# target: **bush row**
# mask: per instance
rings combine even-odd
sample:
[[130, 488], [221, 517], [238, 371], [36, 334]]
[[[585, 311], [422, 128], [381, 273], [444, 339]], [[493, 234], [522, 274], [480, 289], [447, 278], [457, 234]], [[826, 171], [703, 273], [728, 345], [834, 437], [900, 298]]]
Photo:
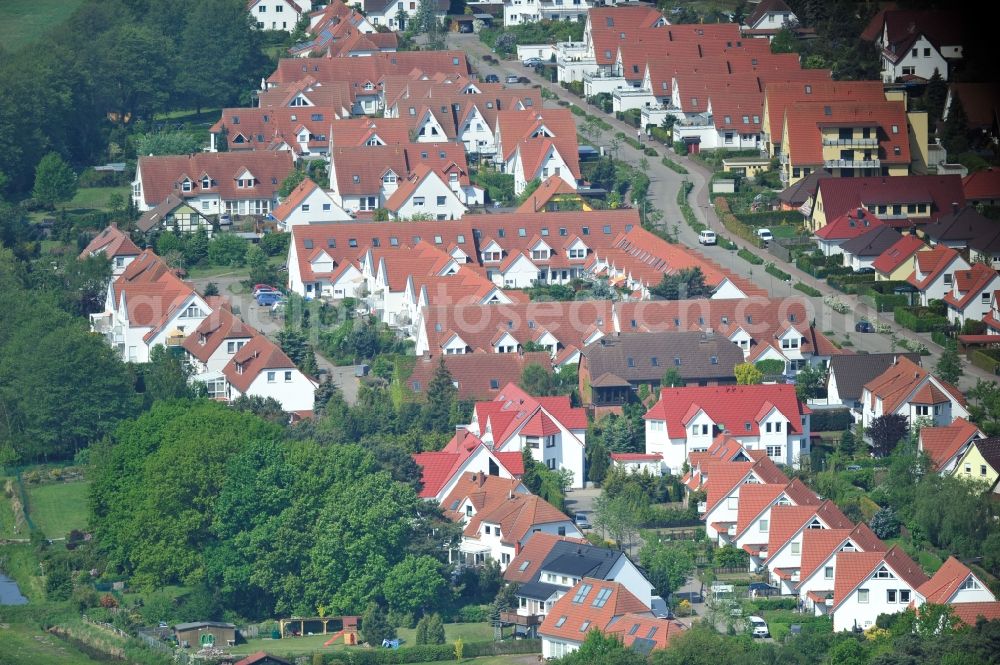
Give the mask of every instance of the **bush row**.
[[673, 171], [682, 174], [688, 174], [689, 172], [685, 167], [672, 160], [667, 157], [663, 157], [661, 162], [664, 166]]
[[905, 307], [908, 303], [906, 296], [891, 294], [876, 293], [873, 298], [877, 312], [886, 312], [893, 311], [897, 307]]
[[793, 288], [799, 290], [809, 296], [813, 297], [817, 297], [821, 296], [821, 292], [818, 290], [802, 282], [797, 282]]
[[812, 412], [810, 423], [810, 431], [815, 432], [821, 432], [842, 431], [850, 428], [853, 424], [853, 419], [849, 409], [818, 409]]
[[[419, 645], [390, 649], [377, 648], [369, 649], [350, 649], [324, 655], [323, 662], [329, 665], [340, 663], [347, 665], [397, 665], [456, 660], [456, 648], [453, 643], [443, 645]], [[532, 640], [515, 640], [496, 642], [473, 642], [462, 644], [462, 658], [499, 655], [541, 653], [541, 642], [537, 639]]]
[[774, 263], [768, 263], [765, 268], [766, 272], [784, 281], [788, 281], [791, 279], [791, 275], [777, 267]]
[[733, 234], [749, 242], [756, 247], [760, 247], [760, 240], [751, 229], [744, 224], [733, 214], [729, 203], [725, 198], [720, 196], [715, 198], [714, 202], [717, 215], [725, 228]]
[[741, 248], [737, 253], [739, 257], [749, 262], [754, 265], [760, 265], [764, 263], [763, 259], [747, 250], [748, 249]]
[[918, 314], [905, 307], [897, 307], [893, 309], [894, 317], [894, 321], [900, 325], [916, 332], [927, 332], [946, 329], [950, 325], [946, 317], [934, 315], [927, 312], [922, 312], [918, 317]]
[[682, 184], [678, 191], [677, 200], [678, 205], [687, 224], [697, 233], [707, 228], [707, 226], [698, 221], [693, 210], [688, 201], [688, 196], [693, 187], [693, 184], [685, 180]]
[[933, 330], [931, 334], [932, 341], [941, 346], [947, 348], [953, 348], [957, 346], [956, 340], [948, 336], [944, 331], [938, 330]]

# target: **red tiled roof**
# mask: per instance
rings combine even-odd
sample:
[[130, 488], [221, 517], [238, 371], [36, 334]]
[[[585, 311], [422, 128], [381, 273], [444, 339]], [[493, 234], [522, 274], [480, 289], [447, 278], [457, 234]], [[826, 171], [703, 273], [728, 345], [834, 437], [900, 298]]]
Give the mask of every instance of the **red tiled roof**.
[[[605, 631], [614, 619], [630, 613], [648, 614], [648, 608], [620, 583], [585, 577], [553, 605], [539, 627], [538, 632], [543, 636], [579, 642], [584, 640], [588, 631], [594, 629]], [[591, 587], [580, 602], [575, 602], [578, 592], [587, 585]], [[600, 596], [605, 601], [601, 606], [594, 606]]]
[[287, 219], [306, 199], [312, 193], [320, 187], [311, 178], [306, 178], [295, 188], [289, 194], [271, 213], [274, 218], [280, 221]]
[[832, 501], [827, 500], [817, 505], [786, 506], [782, 505], [775, 506], [771, 511], [768, 542], [768, 555], [772, 556], [815, 517], [828, 528], [841, 530], [853, 528], [853, 524], [839, 509]]
[[95, 236], [80, 254], [78, 258], [82, 260], [95, 255], [102, 255], [110, 259], [119, 256], [137, 256], [142, 252], [130, 238], [128, 234], [118, 228], [116, 224], [112, 223]]
[[[938, 244], [929, 251], [917, 253], [916, 258], [917, 269], [908, 277], [908, 282], [921, 291], [926, 289], [960, 257], [957, 251], [942, 244]], [[919, 276], [923, 274], [923, 279]]]
[[890, 570], [915, 590], [929, 580], [918, 565], [896, 545], [885, 552], [842, 552], [837, 555], [837, 569], [834, 584], [834, 610], [865, 580], [876, 571], [884, 562]]
[[953, 287], [943, 298], [947, 304], [959, 311], [964, 311], [981, 293], [994, 291], [997, 287], [998, 273], [991, 267], [981, 263], [976, 263], [968, 270], [955, 270]]
[[920, 586], [917, 590], [927, 603], [940, 604], [947, 604], [972, 573], [968, 567], [953, 556], [949, 556], [945, 562], [929, 580]]
[[883, 225], [882, 220], [862, 209], [849, 211], [830, 221], [816, 232], [816, 236], [826, 240], [846, 240], [857, 237], [876, 227]]
[[182, 345], [187, 352], [203, 363], [207, 362], [212, 355], [224, 341], [231, 339], [252, 339], [260, 334], [257, 330], [246, 324], [239, 318], [232, 314], [228, 308], [222, 307], [216, 309], [207, 316], [191, 334], [186, 337]]
[[959, 417], [947, 426], [921, 428], [919, 435], [920, 449], [929, 456], [936, 470], [941, 470], [971, 439], [982, 435], [976, 426], [964, 418]]
[[[156, 206], [172, 193], [184, 199], [206, 194], [217, 195], [223, 200], [274, 199], [282, 181], [294, 170], [291, 154], [284, 151], [276, 152], [239, 151], [235, 152], [206, 152], [189, 155], [150, 156], [140, 157], [137, 168], [141, 175], [143, 201], [149, 206]], [[237, 178], [247, 171], [255, 177], [255, 186], [238, 189]], [[191, 192], [181, 191], [181, 183], [186, 177], [192, 181]], [[201, 189], [202, 178], [207, 175], [211, 180], [209, 189]]]
[[[881, 398], [883, 403], [882, 413], [894, 413], [905, 400], [919, 388], [929, 381], [930, 373], [914, 363], [904, 356], [900, 356], [885, 372], [868, 383], [863, 387], [871, 393], [871, 408], [874, 408], [876, 398]], [[935, 377], [933, 378], [960, 404], [965, 405], [965, 398], [957, 388]], [[921, 399], [930, 399], [939, 400], [945, 396], [935, 386], [935, 393], [921, 395]], [[936, 404], [940, 401], [932, 401], [927, 403]]]
[[325, 85], [331, 82], [343, 81], [351, 85], [356, 83], [360, 86], [367, 82], [378, 83], [384, 76], [406, 74], [418, 69], [428, 76], [437, 73], [456, 73], [468, 75], [470, 70], [467, 54], [462, 51], [416, 51], [408, 52], [377, 53], [365, 58], [281, 58], [275, 70], [268, 78], [268, 84], [280, 86], [298, 81], [308, 75]]
[[283, 664], [291, 665], [287, 661], [268, 654], [264, 650], [250, 655], [236, 662], [235, 665], [256, 665], [264, 661], [274, 665]]
[[[619, 6], [615, 7], [593, 7], [588, 13], [587, 19], [593, 41], [593, 48], [596, 60], [599, 65], [609, 65], [613, 63], [618, 46], [634, 40], [638, 31], [651, 28], [663, 19], [663, 15], [652, 7], [640, 6]], [[738, 26], [734, 26], [736, 30], [733, 39], [738, 38]], [[678, 30], [678, 35], [683, 33]]]
[[789, 431], [796, 434], [802, 432], [802, 415], [809, 413], [809, 409], [798, 399], [793, 386], [781, 384], [769, 385], [731, 386], [689, 386], [678, 388], [662, 388], [659, 401], [644, 415], [644, 419], [666, 420], [668, 432], [673, 436], [686, 431], [687, 414], [694, 415], [691, 410], [703, 410], [715, 424], [725, 424], [733, 436], [759, 436], [759, 422], [761, 418], [759, 412], [768, 401], [789, 421]]
[[309, 133], [309, 143], [318, 148], [309, 152], [325, 151], [329, 144], [326, 138], [331, 122], [348, 114], [351, 109], [335, 106], [312, 106], [308, 107], [257, 107], [223, 108], [220, 119], [208, 130], [214, 135], [226, 131], [226, 143], [230, 151], [267, 150], [281, 143], [287, 144], [296, 154], [300, 153], [298, 137], [303, 130]]
[[569, 517], [538, 496], [527, 494], [514, 493], [496, 504], [492, 509], [478, 512], [462, 532], [468, 537], [477, 537], [481, 523], [486, 522], [499, 525], [501, 529], [501, 542], [519, 547], [526, 539], [530, 539], [532, 529], [538, 525], [572, 521]]
[[786, 485], [778, 483], [779, 484], [748, 484], [740, 488], [740, 493], [737, 510], [736, 535], [740, 535], [749, 528], [755, 519], [781, 495]]
[[928, 205], [930, 214], [928, 221], [936, 221], [939, 217], [952, 211], [952, 203], [957, 203], [960, 207], [966, 205], [960, 176], [954, 175], [936, 175], [912, 176], [881, 176], [857, 178], [824, 178], [818, 184], [817, 199], [822, 198], [823, 206], [827, 219], [835, 218], [860, 206], [865, 207], [883, 205], [887, 206], [924, 203]]
[[623, 641], [624, 646], [631, 647], [638, 639], [647, 639], [653, 642], [652, 650], [668, 648], [671, 639], [688, 628], [685, 624], [677, 620], [666, 620], [652, 616], [647, 612], [641, 613], [629, 613], [613, 619], [606, 629], [606, 632], [618, 635]]
[[419, 164], [425, 164], [434, 169], [447, 182], [449, 173], [457, 169], [460, 182], [465, 185], [469, 184], [468, 167], [463, 146], [457, 143], [411, 143], [395, 145], [335, 147], [331, 149], [331, 169], [335, 172], [336, 190], [341, 196], [378, 194], [383, 186], [383, 177], [391, 171], [399, 181], [405, 181], [412, 174]]
[[525, 176], [530, 179], [538, 172], [549, 148], [555, 148], [575, 178], [580, 179], [578, 138], [574, 117], [568, 109], [538, 109], [500, 111], [497, 116], [497, 134], [503, 159], [510, 159], [516, 149], [520, 148]]
[[543, 562], [557, 542], [563, 541], [581, 544], [587, 543], [586, 539], [582, 539], [556, 535], [550, 533], [540, 532], [533, 535], [512, 560], [504, 572], [504, 580], [511, 583], [524, 583], [532, 580]]
[[236, 353], [227, 365], [223, 368], [223, 372], [228, 382], [242, 393], [246, 393], [256, 378], [263, 372], [269, 370], [289, 370], [298, 371], [295, 365], [277, 345], [262, 335], [258, 335], [253, 338]]
[[988, 200], [995, 199], [1000, 199], [1000, 169], [988, 168], [988, 169], [972, 173], [965, 177], [962, 182], [965, 196], [969, 201], [984, 199]]
[[556, 175], [551, 175], [541, 183], [539, 187], [517, 208], [516, 212], [523, 213], [532, 213], [545, 210], [546, 205], [556, 196], [569, 194], [574, 195], [578, 192], [562, 178]]
[[330, 139], [331, 145], [339, 147], [361, 147], [374, 138], [380, 139], [385, 145], [407, 144], [411, 142], [410, 137], [411, 124], [406, 118], [375, 118], [363, 117], [359, 118], [340, 119], [330, 125]]
[[960, 603], [952, 605], [954, 616], [967, 625], [975, 626], [980, 617], [990, 622], [1000, 618], [1000, 601], [992, 602], [980, 602]]
[[901, 101], [855, 102], [828, 101], [817, 103], [798, 103], [785, 109], [785, 124], [789, 145], [784, 147], [792, 163], [796, 165], [824, 165], [821, 127], [825, 126], [862, 126], [874, 128], [879, 144], [878, 152], [872, 156], [887, 164], [910, 164], [910, 155], [905, 104]]
[[[463, 400], [489, 400], [494, 398], [505, 385], [519, 381], [524, 367], [530, 364], [536, 364], [551, 372], [551, 358], [546, 352], [530, 352], [519, 354], [506, 354], [484, 353], [449, 355], [444, 355], [445, 364], [454, 381], [458, 383], [458, 399]], [[422, 391], [426, 391], [437, 368], [437, 356], [423, 356], [416, 364], [413, 372], [405, 382], [412, 391], [415, 381], [420, 384]]]
[[848, 99], [858, 102], [880, 102], [886, 99], [881, 81], [833, 81], [827, 76], [823, 77], [815, 75], [804, 81], [768, 83], [765, 90], [766, 124], [764, 128], [770, 134], [772, 141], [780, 143], [782, 139], [782, 124], [786, 108], [797, 104], [811, 101], [818, 102], [834, 102]]
[[927, 247], [921, 240], [914, 235], [905, 235], [873, 261], [873, 266], [876, 271], [885, 275], [889, 275], [906, 262], [916, 253]]

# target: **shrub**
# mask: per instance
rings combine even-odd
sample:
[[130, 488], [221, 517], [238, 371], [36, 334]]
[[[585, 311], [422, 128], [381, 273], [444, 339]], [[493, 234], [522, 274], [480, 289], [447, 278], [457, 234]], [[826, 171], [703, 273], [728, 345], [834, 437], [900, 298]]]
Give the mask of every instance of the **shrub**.
[[644, 155], [653, 157], [658, 156], [659, 153], [653, 148], [648, 147], [643, 150], [644, 154]]
[[853, 419], [848, 409], [825, 409], [813, 411], [811, 418], [810, 427], [812, 432], [835, 431], [843, 431], [851, 427], [853, 423]]
[[737, 253], [739, 257], [745, 260], [754, 265], [760, 265], [764, 263], [764, 260], [758, 256], [743, 248], [741, 248]]
[[776, 267], [775, 263], [768, 263], [765, 269], [766, 272], [784, 281], [790, 280], [791, 276], [790, 274]]
[[950, 325], [946, 317], [933, 314], [929, 308], [908, 308], [899, 306], [894, 308], [894, 321], [900, 325], [916, 332], [929, 332], [933, 330], [942, 330], [947, 329]]
[[685, 167], [672, 160], [667, 157], [663, 157], [660, 162], [666, 167], [678, 173], [683, 174], [688, 174], [689, 172]]
[[587, 115], [586, 111], [579, 107], [575, 105], [571, 105], [569, 108], [571, 112], [575, 115], [583, 117]]
[[875, 535], [881, 539], [888, 539], [896, 537], [899, 533], [900, 529], [900, 522], [894, 511], [890, 506], [882, 509], [875, 513], [870, 522], [869, 525]]
[[792, 287], [802, 292], [809, 296], [814, 297], [818, 297], [822, 295], [820, 291], [802, 282], [798, 282]]

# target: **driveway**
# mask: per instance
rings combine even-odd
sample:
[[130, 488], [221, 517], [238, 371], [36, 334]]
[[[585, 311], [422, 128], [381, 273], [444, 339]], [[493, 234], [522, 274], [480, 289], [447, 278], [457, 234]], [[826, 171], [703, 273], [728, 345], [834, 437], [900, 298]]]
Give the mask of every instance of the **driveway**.
[[[739, 275], [750, 279], [774, 297], [794, 296], [806, 299], [813, 307], [812, 318], [820, 332], [832, 331], [834, 340], [840, 343], [849, 340], [853, 350], [873, 353], [894, 351], [892, 338], [885, 334], [855, 332], [853, 325], [862, 318], [889, 325], [897, 338], [923, 343], [932, 354], [923, 358], [923, 367], [932, 369], [943, 350], [930, 340], [930, 334], [918, 334], [895, 325], [891, 313], [880, 314], [860, 302], [858, 296], [843, 294], [817, 279], [726, 232], [711, 205], [708, 183], [712, 172], [686, 156], [677, 156], [669, 149], [656, 143], [643, 144], [684, 165], [690, 174], [679, 174], [663, 166], [659, 157], [646, 157], [638, 150], [623, 143], [617, 153], [617, 159], [638, 167], [644, 156], [648, 163], [646, 171], [650, 178], [649, 199], [663, 214], [662, 227], [671, 231], [676, 228], [681, 243]], [[450, 33], [448, 37], [449, 47], [466, 51], [474, 68], [483, 73], [497, 73], [503, 81], [508, 73], [523, 76], [563, 100], [586, 109], [589, 114], [599, 116], [613, 127], [603, 135], [603, 141], [609, 142], [619, 130], [631, 138], [636, 132], [634, 127], [600, 111], [555, 83], [545, 80], [516, 60], [502, 61], [495, 65], [483, 62], [482, 55], [493, 54], [475, 35]], [[762, 266], [755, 266], [718, 246], [703, 247], [697, 241], [697, 234], [684, 221], [676, 201], [678, 189], [686, 179], [694, 185], [689, 199], [697, 220], [734, 241], [737, 245], [774, 263], [792, 277], [787, 284], [765, 272]], [[963, 374], [958, 387], [965, 392], [973, 387], [978, 379], [994, 381], [996, 377], [968, 363], [962, 358]], [[834, 296], [850, 307], [848, 314], [839, 314], [823, 303], [826, 296]], [[821, 297], [809, 297], [791, 287], [799, 281], [820, 291]], [[583, 124], [582, 117], [574, 116], [578, 130]], [[545, 100], [546, 107], [556, 107], [554, 100]], [[897, 345], [895, 351], [906, 351]]]

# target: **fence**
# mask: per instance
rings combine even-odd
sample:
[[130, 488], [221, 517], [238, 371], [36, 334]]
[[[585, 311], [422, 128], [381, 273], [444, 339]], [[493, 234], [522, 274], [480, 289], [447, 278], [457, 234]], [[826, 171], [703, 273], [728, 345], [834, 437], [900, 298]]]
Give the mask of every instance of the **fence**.
[[815, 246], [809, 239], [803, 238], [783, 238], [772, 240], [767, 247], [768, 251], [776, 257], [785, 262], [791, 262], [794, 255], [798, 249]]

